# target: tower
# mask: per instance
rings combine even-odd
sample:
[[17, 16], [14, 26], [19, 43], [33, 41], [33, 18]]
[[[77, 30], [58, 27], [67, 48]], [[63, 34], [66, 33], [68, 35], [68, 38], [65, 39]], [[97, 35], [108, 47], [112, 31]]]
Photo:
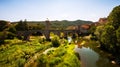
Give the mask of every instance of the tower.
[[45, 22], [46, 26], [45, 27], [45, 34], [46, 40], [50, 40], [50, 30], [49, 32], [50, 28], [50, 22], [47, 17], [47, 20]]
[[47, 19], [45, 22], [46, 26], [46, 30], [50, 30], [50, 22], [48, 18]]

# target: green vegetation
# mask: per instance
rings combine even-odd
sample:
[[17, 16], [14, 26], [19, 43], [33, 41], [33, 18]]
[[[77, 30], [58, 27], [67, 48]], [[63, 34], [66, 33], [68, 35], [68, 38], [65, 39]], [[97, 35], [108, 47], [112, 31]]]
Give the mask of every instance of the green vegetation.
[[120, 44], [119, 39], [120, 41], [119, 37], [120, 33], [119, 29], [120, 27], [120, 18], [119, 20], [120, 14], [120, 6], [118, 6], [114, 8], [108, 17], [108, 23], [102, 26], [98, 26], [95, 33], [97, 37], [97, 38], [99, 41], [101, 45], [101, 47], [110, 52], [114, 54], [116, 54], [120, 53], [120, 49], [119, 51], [120, 47]]
[[[75, 44], [75, 43], [79, 45], [78, 46], [80, 49], [82, 46], [87, 47], [88, 44], [90, 48], [94, 45], [94, 49], [95, 48], [99, 47], [99, 43], [100, 44], [100, 48], [110, 53], [116, 60], [117, 57], [117, 61], [116, 62], [120, 60], [119, 55], [118, 55], [120, 52], [120, 17], [120, 6], [116, 6], [112, 11], [108, 17], [107, 20], [108, 20], [106, 24], [98, 25], [100, 26], [94, 26], [93, 24], [89, 30], [89, 34], [92, 34], [89, 36], [83, 36], [79, 39], [76, 34], [73, 34], [72, 39], [75, 40], [70, 43], [68, 43], [68, 41], [64, 39], [61, 39], [52, 33], [51, 35], [50, 33], [51, 39], [51, 41], [46, 41], [44, 37], [38, 37], [37, 35], [41, 35], [42, 36], [42, 33], [38, 32], [36, 32], [31, 35], [28, 36], [30, 36], [30, 40], [26, 41], [23, 41], [16, 38], [17, 34], [16, 36], [17, 31], [36, 30], [44, 30], [45, 28], [45, 23], [41, 23], [44, 21], [38, 22], [31, 21], [33, 22], [27, 21], [22, 21], [15, 23], [10, 24], [10, 22], [6, 21], [0, 21], [0, 67], [31, 67], [29, 66], [36, 67], [76, 67], [80, 67], [80, 62], [78, 56], [79, 56], [78, 54], [74, 52]], [[64, 30], [68, 28], [66, 27], [72, 26], [84, 24], [89, 24], [92, 22], [88, 21], [81, 21], [83, 20], [71, 21], [64, 20], [62, 21], [51, 21], [51, 29], [62, 30]], [[24, 39], [27, 39], [27, 36], [24, 36]], [[97, 52], [99, 50], [93, 49]], [[23, 36], [24, 35], [19, 36], [22, 38]], [[90, 40], [90, 36], [92, 36], [91, 38]], [[71, 36], [70, 33], [69, 36]], [[120, 64], [120, 62], [117, 63]], [[32, 36], [35, 35], [37, 36]], [[96, 41], [91, 41], [94, 40]], [[62, 35], [64, 35], [63, 33]], [[79, 42], [76, 42], [77, 41]], [[87, 45], [84, 45], [85, 44]]]
[[[68, 42], [64, 42], [66, 41], [63, 39], [59, 40], [57, 39], [57, 42], [56, 42], [56, 38], [58, 38], [59, 37], [54, 36], [53, 40], [55, 40], [54, 42], [56, 43], [50, 42], [44, 41], [43, 42], [41, 38], [36, 36], [34, 38], [33, 35], [30, 39], [30, 42], [26, 42], [26, 41], [19, 40], [15, 38], [12, 40], [6, 39], [4, 45], [3, 43], [0, 47], [0, 67], [24, 67], [22, 66], [28, 67], [32, 65], [34, 67], [40, 67], [38, 66], [47, 67], [62, 67], [60, 66], [69, 67], [80, 67], [80, 62], [74, 52], [74, 46], [75, 46], [74, 44], [68, 45]], [[51, 48], [53, 45], [54, 47], [52, 50]], [[33, 60], [34, 60], [34, 62], [30, 61]], [[61, 42], [60, 44], [59, 42], [60, 40]], [[57, 44], [59, 43], [59, 45]], [[50, 48], [51, 50], [49, 50]], [[37, 59], [36, 57], [37, 55]], [[48, 50], [50, 51], [47, 51]]]
[[4, 39], [5, 40], [7, 36], [7, 32], [6, 29], [8, 28], [9, 24], [9, 22], [1, 20], [0, 21], [0, 45], [4, 43]]
[[[73, 26], [85, 24], [91, 24], [93, 22], [89, 21], [85, 21], [81, 20], [71, 21], [64, 20], [62, 21], [50, 21], [51, 25], [51, 29], [54, 29], [61, 30], [65, 29], [70, 26]], [[43, 29], [41, 30], [45, 29], [45, 21], [37, 21], [39, 22], [35, 21], [26, 21], [26, 22], [28, 26], [29, 30], [36, 30], [36, 29], [40, 30]], [[14, 22], [12, 23], [14, 24], [18, 23], [17, 24], [21, 22]], [[24, 23], [24, 22], [23, 21], [23, 23]]]
[[28, 30], [28, 26], [26, 20], [23, 22], [22, 20], [19, 22], [18, 23], [15, 27], [17, 31], [23, 31]]
[[59, 47], [60, 46], [59, 37], [55, 36], [52, 40], [52, 43], [53, 47]]
[[111, 59], [114, 61], [115, 61], [116, 64], [120, 64], [120, 57], [119, 59], [120, 54], [119, 56], [120, 50], [120, 18], [119, 20], [120, 14], [120, 5], [118, 6], [115, 7], [115, 9], [114, 7], [112, 11], [107, 18], [107, 23], [96, 27], [94, 34], [91, 39], [97, 39], [95, 40], [99, 41], [100, 45], [100, 48], [105, 51], [110, 52], [108, 53], [112, 54], [110, 58]]
[[5, 39], [14, 39], [14, 38], [16, 35], [15, 36], [16, 30], [14, 26], [9, 23], [11, 22], [0, 20], [0, 45], [3, 44]]
[[46, 53], [48, 54], [42, 54], [42, 56], [40, 56], [38, 60], [37, 59], [38, 65], [38, 66], [47, 67], [80, 67], [80, 62], [75, 54], [73, 50], [75, 45], [73, 44], [71, 45], [61, 46], [57, 48], [54, 48], [54, 50], [50, 50]]
[[21, 67], [22, 66], [23, 67], [27, 60], [31, 57], [36, 53], [40, 51], [44, 51], [46, 49], [50, 48], [52, 46], [49, 42], [45, 42], [44, 44], [39, 43], [39, 39], [38, 38], [34, 38], [30, 41], [32, 42], [25, 42], [17, 39], [11, 40], [5, 40], [5, 44], [0, 46], [0, 67]]
[[9, 23], [9, 22], [1, 20], [0, 21], [0, 31], [2, 31], [6, 29], [7, 27], [8, 29]]

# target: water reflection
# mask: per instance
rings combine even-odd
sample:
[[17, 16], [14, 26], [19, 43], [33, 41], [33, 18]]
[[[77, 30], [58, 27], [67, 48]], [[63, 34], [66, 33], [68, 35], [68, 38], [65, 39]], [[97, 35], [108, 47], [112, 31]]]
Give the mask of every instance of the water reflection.
[[114, 65], [111, 63], [110, 62], [108, 58], [104, 56], [105, 54], [106, 53], [101, 53], [104, 55], [99, 54], [99, 51], [98, 53], [94, 51], [94, 50], [89, 47], [83, 47], [83, 46], [80, 48], [79, 49], [77, 44], [75, 47], [75, 53], [76, 51], [79, 55], [81, 60], [81, 67], [119, 67], [115, 65]]
[[81, 60], [81, 66], [84, 67], [97, 67], [96, 62], [99, 58], [99, 55], [94, 51], [88, 47], [89, 48], [84, 47], [80, 48], [78, 48], [77, 44], [75, 50], [78, 54], [79, 53]]
[[66, 38], [68, 39], [68, 43], [70, 43], [72, 40], [72, 38], [70, 37]]

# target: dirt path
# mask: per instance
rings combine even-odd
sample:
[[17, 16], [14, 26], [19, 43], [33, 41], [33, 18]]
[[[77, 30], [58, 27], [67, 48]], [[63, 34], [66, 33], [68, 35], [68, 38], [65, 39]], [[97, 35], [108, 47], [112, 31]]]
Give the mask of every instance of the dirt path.
[[33, 56], [28, 59], [24, 66], [25, 67], [37, 67], [37, 63], [35, 62], [38, 58], [39, 57], [41, 56], [39, 55], [45, 54], [50, 50], [54, 50], [54, 48], [52, 47], [49, 48], [45, 50], [41, 50], [43, 51], [38, 52]]
[[37, 60], [37, 58], [44, 52], [39, 52], [37, 53], [32, 57], [28, 59], [24, 66], [25, 67], [33, 67], [33, 65], [37, 66], [36, 65], [38, 64], [34, 64], [36, 60]]

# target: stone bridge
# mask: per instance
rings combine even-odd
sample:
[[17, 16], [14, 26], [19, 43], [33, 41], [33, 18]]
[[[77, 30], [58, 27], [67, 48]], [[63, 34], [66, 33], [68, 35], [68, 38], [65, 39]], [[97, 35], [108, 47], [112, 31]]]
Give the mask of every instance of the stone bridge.
[[45, 22], [46, 26], [45, 24], [45, 30], [33, 30], [23, 31], [19, 31], [17, 32], [17, 36], [23, 36], [24, 38], [24, 40], [29, 40], [30, 35], [34, 33], [38, 32], [44, 35], [47, 40], [51, 39], [50, 38], [50, 33], [52, 32], [60, 37], [61, 37], [61, 33], [63, 33], [65, 35], [62, 37], [67, 38], [68, 34], [70, 34], [74, 37], [77, 33], [79, 35], [81, 33], [79, 29], [73, 30], [51, 30], [50, 27], [50, 21], [47, 19]]
[[[29, 40], [30, 35], [32, 35], [34, 33], [40, 33], [45, 36], [45, 37], [48, 41], [50, 38], [50, 34], [51, 32], [54, 33], [54, 34], [59, 36], [59, 37], [63, 38], [67, 38], [67, 37], [69, 34], [73, 37], [75, 37], [75, 35], [79, 35], [80, 33], [80, 31], [78, 30], [30, 30], [28, 31], [19, 31], [17, 32], [17, 36], [23, 36], [24, 38], [24, 40]], [[63, 36], [61, 37], [61, 33], [63, 33]]]

